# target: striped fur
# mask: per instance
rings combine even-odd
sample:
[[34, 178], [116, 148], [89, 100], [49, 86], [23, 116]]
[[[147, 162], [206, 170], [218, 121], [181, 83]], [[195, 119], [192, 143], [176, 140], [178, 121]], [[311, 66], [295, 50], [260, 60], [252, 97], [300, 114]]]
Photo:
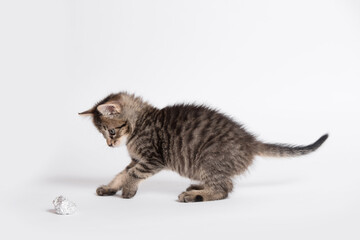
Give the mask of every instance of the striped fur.
[[132, 159], [131, 163], [108, 184], [97, 189], [97, 195], [112, 195], [121, 189], [123, 198], [131, 198], [136, 194], [139, 183], [149, 177], [164, 169], [170, 169], [185, 177], [200, 181], [200, 185], [191, 185], [186, 191], [179, 195], [179, 201], [183, 202], [206, 201], [226, 198], [233, 187], [232, 178], [244, 172], [252, 164], [255, 155], [284, 157], [297, 156], [309, 153], [317, 149], [327, 139], [328, 135], [324, 135], [316, 142], [308, 146], [294, 146], [279, 144], [269, 144], [260, 142], [251, 134], [246, 131], [242, 126], [223, 114], [204, 106], [189, 105], [183, 104], [171, 106], [160, 109], [154, 107], [133, 95], [122, 92], [117, 94], [111, 94], [92, 108], [80, 114], [91, 115], [95, 125], [106, 139], [108, 145], [112, 147], [117, 146], [126, 138], [126, 146]]

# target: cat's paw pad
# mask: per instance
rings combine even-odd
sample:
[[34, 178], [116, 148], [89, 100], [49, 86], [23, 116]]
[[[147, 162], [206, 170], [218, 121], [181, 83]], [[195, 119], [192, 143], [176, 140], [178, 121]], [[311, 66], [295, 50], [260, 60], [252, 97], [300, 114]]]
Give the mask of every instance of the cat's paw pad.
[[204, 200], [203, 196], [198, 194], [198, 193], [193, 192], [189, 191], [191, 192], [185, 192], [181, 193], [178, 197], [179, 202], [199, 202], [204, 201]]
[[97, 188], [96, 192], [98, 196], [106, 196], [115, 195], [117, 191], [116, 189], [113, 189], [107, 186], [101, 186]]

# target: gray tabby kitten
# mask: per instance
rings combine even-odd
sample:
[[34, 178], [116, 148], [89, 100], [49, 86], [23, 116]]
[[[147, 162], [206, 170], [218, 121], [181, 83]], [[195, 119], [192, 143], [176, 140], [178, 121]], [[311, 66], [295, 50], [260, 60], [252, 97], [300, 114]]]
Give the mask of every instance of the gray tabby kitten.
[[221, 113], [203, 106], [181, 104], [158, 109], [145, 102], [140, 98], [124, 92], [116, 94], [111, 94], [90, 109], [78, 114], [91, 116], [96, 127], [103, 135], [110, 147], [118, 146], [121, 142], [125, 142], [132, 162], [107, 185], [99, 187], [96, 192], [99, 196], [114, 195], [117, 191], [122, 190], [122, 198], [132, 198], [136, 193], [140, 182], [164, 169], [169, 169], [191, 179], [200, 181], [199, 185], [192, 185], [178, 196], [179, 202], [191, 202], [217, 200], [226, 198], [233, 188], [232, 178], [237, 175], [243, 173], [253, 161], [255, 156], [285, 157], [300, 156], [314, 151], [319, 148], [329, 135], [324, 135], [313, 144], [306, 146], [293, 146], [281, 144], [271, 144], [260, 142], [240, 125]]

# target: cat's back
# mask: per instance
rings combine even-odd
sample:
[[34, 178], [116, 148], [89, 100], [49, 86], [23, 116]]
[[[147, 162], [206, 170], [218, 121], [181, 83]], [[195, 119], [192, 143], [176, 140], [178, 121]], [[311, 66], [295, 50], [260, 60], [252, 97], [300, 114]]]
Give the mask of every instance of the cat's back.
[[173, 130], [177, 131], [186, 129], [190, 129], [194, 130], [197, 128], [208, 128], [212, 125], [220, 125], [230, 121], [230, 119], [224, 115], [219, 113], [218, 111], [214, 110], [202, 105], [184, 104], [175, 104], [177, 105], [168, 106], [160, 110], [162, 117], [161, 121], [169, 130]]
[[209, 141], [220, 144], [236, 143], [238, 144], [242, 141], [251, 141], [254, 139], [252, 135], [246, 132], [242, 125], [234, 121], [229, 117], [223, 114], [218, 111], [202, 105], [182, 104], [176, 104], [178, 105], [169, 106], [164, 108], [159, 111], [158, 120], [158, 128], [162, 130], [165, 141], [173, 147], [178, 148], [178, 149], [191, 146], [195, 151], [200, 150], [196, 147], [201, 147]]
[[200, 129], [204, 130], [203, 134], [214, 132], [223, 131], [227, 128], [233, 128], [234, 130], [242, 128], [242, 126], [234, 121], [229, 117], [223, 114], [218, 111], [203, 105], [185, 104], [178, 104], [166, 107], [160, 110], [160, 120], [167, 129], [179, 133], [185, 130], [195, 130]]

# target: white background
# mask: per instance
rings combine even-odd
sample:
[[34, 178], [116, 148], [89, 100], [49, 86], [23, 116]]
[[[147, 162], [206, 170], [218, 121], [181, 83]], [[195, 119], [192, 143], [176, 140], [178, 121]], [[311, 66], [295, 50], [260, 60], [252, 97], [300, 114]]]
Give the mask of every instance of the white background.
[[[0, 1], [0, 81], [1, 115], [0, 222], [1, 234], [8, 239], [72, 239], [76, 238], [97, 239], [104, 237], [143, 239], [326, 239], [359, 239], [360, 211], [359, 107], [360, 53], [360, 1], [341, 0], [269, 1], [184, 0], [128, 1]], [[204, 103], [221, 110], [244, 124], [262, 140], [307, 145], [328, 131], [331, 137], [316, 153], [296, 159], [272, 159], [258, 158], [247, 174], [235, 179], [236, 185], [228, 200], [189, 204], [177, 203], [177, 196], [190, 184], [190, 180], [183, 178], [172, 172], [163, 172], [141, 184], [136, 196], [128, 201], [119, 196], [99, 197], [95, 195], [95, 188], [107, 182], [130, 161], [125, 148], [110, 149], [88, 119], [80, 118], [77, 113], [87, 109], [109, 93], [124, 90], [136, 93], [158, 107], [181, 102]], [[80, 212], [72, 216], [60, 216], [53, 213], [52, 200], [61, 193], [77, 203]]]

